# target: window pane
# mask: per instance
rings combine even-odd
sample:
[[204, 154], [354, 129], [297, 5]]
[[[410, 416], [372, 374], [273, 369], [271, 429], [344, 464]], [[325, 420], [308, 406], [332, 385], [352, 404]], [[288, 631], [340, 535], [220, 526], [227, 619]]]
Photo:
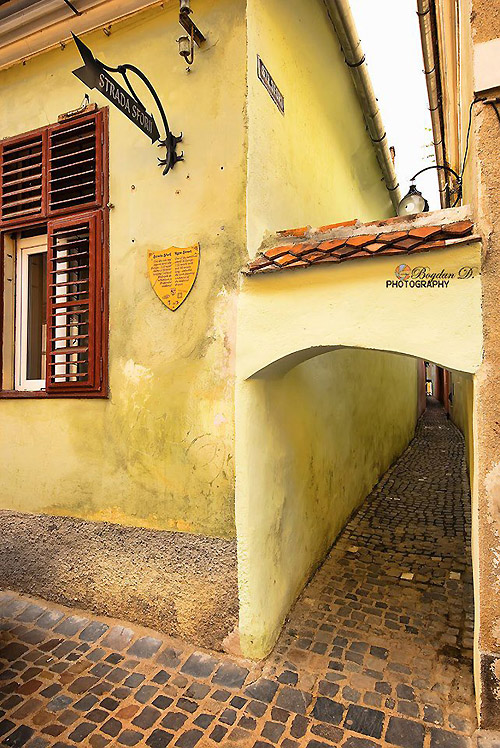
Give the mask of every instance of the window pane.
[[46, 275], [47, 271], [46, 252], [31, 254], [28, 258], [28, 309], [27, 332], [27, 368], [26, 375], [27, 379], [43, 379], [45, 372], [46, 318]]

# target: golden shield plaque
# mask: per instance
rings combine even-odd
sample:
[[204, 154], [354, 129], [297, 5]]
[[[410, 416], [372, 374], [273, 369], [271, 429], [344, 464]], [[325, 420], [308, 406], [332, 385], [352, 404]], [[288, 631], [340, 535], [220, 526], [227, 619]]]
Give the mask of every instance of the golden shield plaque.
[[155, 251], [149, 249], [147, 258], [149, 278], [153, 289], [159, 298], [170, 310], [174, 311], [180, 307], [190, 293], [196, 279], [199, 267], [200, 249], [199, 244], [188, 248], [171, 247], [167, 249]]

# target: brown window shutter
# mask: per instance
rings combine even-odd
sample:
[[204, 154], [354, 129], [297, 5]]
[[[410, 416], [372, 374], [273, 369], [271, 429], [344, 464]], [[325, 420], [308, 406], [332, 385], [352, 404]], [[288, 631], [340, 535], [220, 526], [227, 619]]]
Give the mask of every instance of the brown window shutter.
[[104, 224], [102, 211], [49, 221], [48, 228], [47, 311], [47, 324], [46, 389], [48, 394], [71, 394], [86, 393], [105, 394], [104, 369], [106, 335], [105, 330], [104, 287], [106, 275], [104, 244]]
[[46, 128], [5, 140], [0, 142], [0, 222], [18, 222], [45, 214], [45, 200]]
[[71, 120], [62, 124], [54, 125], [48, 128], [48, 215], [80, 211], [102, 205], [104, 200], [103, 188], [104, 170], [104, 120], [102, 110], [92, 114]]

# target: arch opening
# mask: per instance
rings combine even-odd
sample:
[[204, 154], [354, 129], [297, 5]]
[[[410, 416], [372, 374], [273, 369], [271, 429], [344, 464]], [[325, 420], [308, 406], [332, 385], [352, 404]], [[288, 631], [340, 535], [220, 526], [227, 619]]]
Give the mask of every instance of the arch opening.
[[444, 369], [435, 363], [397, 352], [349, 346], [328, 345], [307, 348], [282, 357], [237, 383], [236, 408], [236, 516], [238, 543], [240, 602], [240, 638], [244, 654], [256, 658], [265, 657], [275, 643], [287, 614], [310, 577], [323, 561], [349, 519], [358, 509], [381, 477], [404, 451], [414, 436], [417, 421], [426, 406], [426, 371], [433, 365], [441, 386], [439, 397], [446, 413], [466, 436], [469, 470], [473, 473], [472, 435], [473, 377], [471, 373]]

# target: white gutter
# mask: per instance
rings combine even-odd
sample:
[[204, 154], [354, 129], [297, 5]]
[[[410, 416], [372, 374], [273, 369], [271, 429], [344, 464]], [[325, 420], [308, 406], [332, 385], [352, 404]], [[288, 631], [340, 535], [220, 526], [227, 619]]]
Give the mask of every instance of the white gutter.
[[[435, 53], [435, 43], [431, 13], [431, 0], [417, 0], [418, 15], [426, 81], [432, 125], [433, 141], [437, 165], [447, 165], [443, 137], [443, 122], [438, 83], [439, 63]], [[442, 208], [448, 207], [447, 179], [444, 170], [438, 169], [438, 181], [441, 204]]]
[[393, 205], [397, 209], [401, 196], [398, 181], [388, 143], [386, 133], [378, 104], [367, 68], [363, 51], [348, 0], [324, 0], [327, 9], [341, 46], [346, 62], [349, 67], [367, 126], [368, 132], [373, 143], [386, 186], [389, 191]]

